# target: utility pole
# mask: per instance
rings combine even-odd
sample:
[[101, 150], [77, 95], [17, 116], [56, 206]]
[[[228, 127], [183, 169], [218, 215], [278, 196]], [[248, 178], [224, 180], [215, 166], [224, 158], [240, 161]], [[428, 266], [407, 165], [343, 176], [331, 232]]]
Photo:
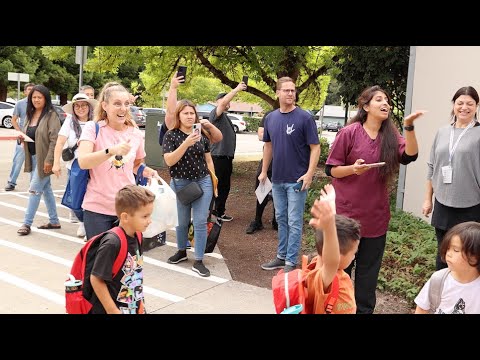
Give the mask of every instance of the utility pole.
[[83, 83], [83, 67], [87, 60], [87, 51], [88, 47], [86, 46], [76, 46], [76, 55], [75, 62], [80, 65], [79, 74], [79, 93]]

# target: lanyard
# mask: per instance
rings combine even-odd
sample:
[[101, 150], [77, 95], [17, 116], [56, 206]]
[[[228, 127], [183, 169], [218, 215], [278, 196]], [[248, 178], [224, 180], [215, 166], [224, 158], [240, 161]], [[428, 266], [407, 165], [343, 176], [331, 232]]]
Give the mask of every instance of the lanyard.
[[450, 137], [449, 146], [449, 165], [451, 165], [452, 158], [460, 140], [469, 129], [472, 128], [475, 123], [475, 119], [469, 123], [469, 125], [461, 132], [454, 145], [453, 143], [455, 124], [455, 123], [452, 125]]

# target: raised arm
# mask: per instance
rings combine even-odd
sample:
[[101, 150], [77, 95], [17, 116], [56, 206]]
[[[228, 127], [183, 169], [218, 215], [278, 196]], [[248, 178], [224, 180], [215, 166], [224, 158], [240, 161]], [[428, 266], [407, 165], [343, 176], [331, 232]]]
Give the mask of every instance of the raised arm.
[[175, 124], [175, 113], [177, 102], [177, 89], [180, 83], [184, 83], [184, 76], [177, 77], [177, 71], [172, 78], [168, 94], [166, 114], [165, 119], [165, 123], [168, 129], [172, 129]]
[[217, 118], [226, 110], [228, 105], [233, 98], [238, 92], [243, 91], [247, 89], [247, 86], [242, 82], [240, 82], [237, 86], [237, 87], [233, 89], [222, 98], [217, 101], [216, 116]]
[[322, 264], [322, 279], [324, 290], [324, 292], [327, 292], [337, 272], [340, 262], [340, 252], [335, 219], [335, 206], [331, 205], [335, 203], [335, 194], [333, 186], [328, 183], [321, 192], [322, 194], [319, 200], [315, 200], [311, 210], [312, 218], [309, 223], [313, 227], [318, 231], [323, 231]]
[[407, 116], [404, 120], [404, 125], [405, 133], [404, 131], [405, 141], [405, 151], [406, 155], [412, 156], [418, 154], [418, 145], [413, 125], [414, 121], [425, 113], [425, 111], [417, 111]]

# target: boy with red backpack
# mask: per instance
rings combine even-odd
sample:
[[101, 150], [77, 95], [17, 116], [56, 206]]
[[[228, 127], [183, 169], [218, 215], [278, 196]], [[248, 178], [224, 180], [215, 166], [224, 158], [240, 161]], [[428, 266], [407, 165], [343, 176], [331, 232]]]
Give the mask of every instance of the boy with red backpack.
[[145, 313], [143, 288], [143, 262], [141, 246], [142, 234], [151, 222], [151, 217], [155, 195], [143, 186], [127, 185], [117, 192], [115, 200], [115, 208], [119, 221], [119, 226], [103, 233], [90, 240], [75, 258], [71, 273], [75, 277], [83, 281], [83, 288], [67, 287], [66, 296], [67, 313], [110, 314], [140, 314]]
[[[360, 225], [357, 221], [335, 213], [335, 192], [333, 186], [328, 183], [321, 192], [320, 200], [315, 200], [311, 210], [312, 218], [309, 223], [316, 231], [316, 247], [318, 254], [312, 261], [317, 261], [318, 272], [310, 272], [306, 278], [306, 307], [307, 313], [323, 314], [328, 311], [334, 314], [356, 314], [356, 306], [352, 281], [348, 274], [344, 271], [354, 258], [359, 246], [360, 234]], [[330, 294], [335, 277], [338, 279], [338, 296], [332, 309], [325, 309], [325, 301]]]
[[305, 254], [302, 259], [302, 268], [293, 270], [286, 273], [281, 269], [272, 280], [272, 289], [276, 313], [289, 314], [355, 314], [356, 308], [353, 285], [349, 275], [343, 270], [351, 263], [358, 249], [360, 237], [360, 226], [358, 222], [344, 216], [335, 214], [335, 192], [333, 186], [328, 184], [321, 191], [320, 199], [315, 201], [311, 210], [312, 218], [309, 224], [316, 229], [316, 248], [318, 253], [307, 266], [308, 258]]

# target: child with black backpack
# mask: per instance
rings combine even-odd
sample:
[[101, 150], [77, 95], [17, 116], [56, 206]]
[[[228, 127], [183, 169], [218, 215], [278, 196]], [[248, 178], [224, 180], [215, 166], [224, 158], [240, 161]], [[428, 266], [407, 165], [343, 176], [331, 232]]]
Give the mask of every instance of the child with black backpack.
[[155, 196], [152, 192], [144, 187], [132, 185], [128, 185], [119, 190], [115, 199], [115, 210], [120, 222], [119, 226], [126, 235], [128, 247], [123, 265], [116, 275], [112, 277], [112, 271], [115, 260], [121, 250], [121, 243], [118, 236], [113, 231], [107, 231], [101, 240], [92, 264], [87, 263], [87, 271], [91, 267], [90, 280], [93, 291], [92, 297], [89, 301], [93, 304], [90, 314], [138, 314], [145, 313], [143, 287], [143, 262], [141, 246], [141, 232], [145, 231], [151, 221]]
[[435, 272], [423, 287], [414, 301], [417, 305], [415, 313], [420, 314], [434, 313], [439, 314], [480, 314], [480, 223], [473, 221], [469, 221], [454, 226], [446, 233], [440, 245], [439, 252], [442, 261], [446, 262], [448, 267]]
[[[306, 305], [307, 313], [323, 314], [327, 313], [338, 314], [356, 314], [356, 307], [353, 284], [351, 278], [344, 270], [353, 260], [358, 249], [360, 237], [360, 224], [356, 221], [344, 216], [335, 214], [335, 192], [332, 185], [328, 184], [321, 191], [321, 197], [314, 202], [311, 210], [312, 218], [309, 223], [316, 229], [316, 248], [319, 255], [311, 261], [319, 263], [315, 266], [321, 270], [317, 272], [311, 270], [306, 277]], [[335, 287], [336, 299], [328, 309], [328, 299], [332, 292]]]

